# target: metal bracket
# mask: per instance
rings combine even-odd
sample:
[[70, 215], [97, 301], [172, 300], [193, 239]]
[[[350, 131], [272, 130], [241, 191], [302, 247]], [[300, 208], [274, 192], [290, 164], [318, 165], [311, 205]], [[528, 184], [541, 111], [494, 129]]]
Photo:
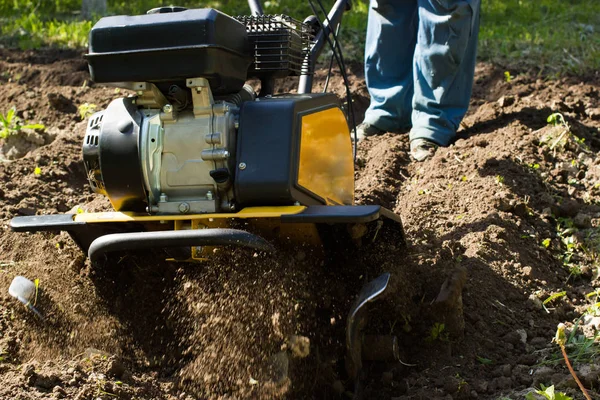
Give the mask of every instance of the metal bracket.
[[213, 110], [214, 100], [212, 93], [210, 89], [210, 84], [206, 78], [190, 78], [186, 80], [186, 86], [191, 89], [192, 95], [194, 116], [198, 117], [212, 114]]

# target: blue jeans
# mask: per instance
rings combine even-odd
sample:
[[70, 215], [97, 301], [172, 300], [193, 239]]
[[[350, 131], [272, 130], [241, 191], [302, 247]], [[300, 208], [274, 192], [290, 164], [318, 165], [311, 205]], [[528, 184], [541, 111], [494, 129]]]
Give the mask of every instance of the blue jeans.
[[479, 22], [480, 0], [371, 0], [365, 50], [365, 76], [371, 102], [363, 121], [386, 131], [399, 131], [411, 128], [410, 139], [424, 138], [443, 146], [447, 145], [454, 139], [456, 131], [467, 110], [470, 100], [475, 68]]

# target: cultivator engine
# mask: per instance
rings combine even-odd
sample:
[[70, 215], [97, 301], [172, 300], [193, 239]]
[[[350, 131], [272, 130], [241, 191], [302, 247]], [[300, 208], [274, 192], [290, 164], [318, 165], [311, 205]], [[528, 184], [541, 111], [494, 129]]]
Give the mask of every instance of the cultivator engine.
[[[400, 218], [380, 206], [354, 205], [354, 166], [352, 142], [347, 116], [335, 94], [311, 93], [313, 62], [333, 34], [349, 1], [339, 0], [322, 24], [314, 16], [303, 23], [286, 16], [265, 16], [256, 2], [250, 2], [255, 15], [234, 18], [212, 9], [159, 8], [140, 16], [118, 16], [102, 18], [90, 31], [88, 62], [93, 81], [133, 90], [132, 95], [114, 100], [103, 110], [90, 117], [83, 143], [83, 158], [91, 190], [109, 197], [114, 212], [18, 217], [11, 221], [13, 231], [67, 231], [93, 261], [111, 252], [147, 248], [187, 246], [191, 251], [185, 259], [197, 261], [207, 256], [213, 246], [236, 245], [269, 251], [282, 243], [322, 245], [327, 232], [336, 243], [347, 242], [354, 245], [363, 238], [373, 238], [385, 223], [402, 232]], [[298, 94], [274, 94], [274, 80], [292, 75], [300, 76]], [[260, 93], [246, 83], [253, 77], [260, 81]]]

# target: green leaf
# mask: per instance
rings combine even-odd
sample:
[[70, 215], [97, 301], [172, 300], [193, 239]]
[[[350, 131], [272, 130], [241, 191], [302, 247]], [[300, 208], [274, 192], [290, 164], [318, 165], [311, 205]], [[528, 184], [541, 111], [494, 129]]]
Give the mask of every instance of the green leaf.
[[542, 244], [543, 247], [547, 248], [549, 247], [551, 243], [551, 239], [549, 238], [547, 238], [543, 240], [541, 244]]
[[486, 357], [476, 356], [477, 361], [484, 365], [490, 365], [494, 363], [493, 360], [485, 358]]
[[6, 116], [6, 120], [10, 125], [10, 123], [13, 119], [15, 115], [16, 111], [15, 107], [13, 107], [7, 112]]
[[565, 124], [565, 121], [563, 115], [560, 113], [554, 113], [547, 117], [547, 123], [552, 124], [550, 125], [556, 126], [562, 123], [563, 124]]
[[566, 296], [566, 291], [561, 291], [563, 292], [554, 293], [544, 300], [543, 304], [545, 305], [559, 298]]
[[24, 129], [41, 130], [45, 130], [45, 125], [37, 123], [38, 124], [26, 124], [21, 126], [21, 129], [26, 128]]

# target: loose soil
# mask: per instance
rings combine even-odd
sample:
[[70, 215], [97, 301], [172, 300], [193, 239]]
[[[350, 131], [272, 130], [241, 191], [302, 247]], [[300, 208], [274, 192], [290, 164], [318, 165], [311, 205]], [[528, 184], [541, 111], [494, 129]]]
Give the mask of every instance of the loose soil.
[[[523, 73], [507, 83], [502, 70], [486, 63], [478, 65], [472, 104], [455, 143], [421, 164], [409, 160], [407, 134], [390, 134], [369, 138], [359, 145], [356, 174], [356, 201], [360, 204], [380, 204], [403, 217], [406, 247], [397, 231], [383, 229], [371, 245], [320, 260], [309, 248], [281, 251], [272, 256], [240, 250], [221, 249], [207, 264], [192, 265], [166, 262], [164, 252], [128, 253], [91, 266], [66, 233], [11, 233], [8, 223], [13, 216], [109, 210], [109, 201], [90, 192], [80, 154], [85, 127], [77, 108], [86, 102], [101, 109], [124, 92], [90, 83], [86, 65], [79, 52], [42, 51], [28, 52], [0, 49], [0, 112], [14, 106], [22, 121], [45, 124], [45, 132], [23, 132], [21, 137], [0, 142], [0, 230], [0, 399], [74, 398], [79, 399], [314, 398], [321, 399], [352, 398], [353, 385], [344, 373], [345, 318], [362, 285], [384, 272], [391, 272], [391, 290], [371, 307], [367, 333], [398, 336], [401, 360], [364, 363], [362, 385], [364, 399], [470, 399], [524, 398], [535, 387], [553, 385], [577, 399], [582, 397], [552, 341], [558, 323], [565, 322], [575, 338], [593, 337], [599, 321], [579, 318], [597, 298], [588, 294], [597, 288], [600, 221], [600, 80], [599, 76], [545, 80]], [[16, 274], [40, 281], [37, 303], [43, 321], [8, 295], [8, 287]], [[575, 368], [594, 399], [599, 397], [600, 362], [593, 347], [579, 355]], [[350, 77], [357, 122], [361, 121], [369, 101], [360, 67], [354, 65]], [[563, 115], [573, 135], [546, 122], [554, 111]], [[569, 248], [556, 232], [559, 224], [568, 225], [567, 235], [576, 243]], [[337, 73], [329, 86], [342, 98], [344, 87]], [[565, 254], [575, 248], [567, 261], [580, 267], [574, 272], [563, 265]], [[316, 75], [317, 88], [324, 87], [325, 69]], [[550, 295], [564, 291], [564, 295], [542, 304]], [[289, 80], [279, 90], [288, 91], [294, 84]]]

